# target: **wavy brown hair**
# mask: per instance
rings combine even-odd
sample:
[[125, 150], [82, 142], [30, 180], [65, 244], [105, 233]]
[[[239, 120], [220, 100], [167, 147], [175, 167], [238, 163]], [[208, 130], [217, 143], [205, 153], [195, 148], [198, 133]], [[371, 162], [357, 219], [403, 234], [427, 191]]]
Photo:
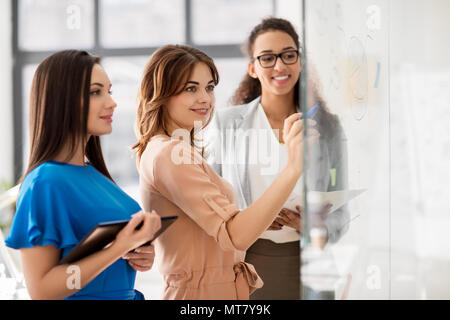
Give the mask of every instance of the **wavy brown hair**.
[[27, 170], [20, 180], [22, 181], [27, 174], [42, 163], [52, 160], [68, 145], [69, 149], [68, 161], [74, 154], [79, 143], [85, 144], [85, 157], [95, 168], [108, 178], [113, 180], [106, 167], [103, 156], [99, 136], [92, 136], [87, 141], [87, 122], [89, 110], [91, 73], [94, 65], [100, 63], [100, 58], [92, 55], [85, 51], [75, 50], [64, 50], [51, 55], [40, 63], [34, 75], [31, 88], [30, 101], [30, 144], [31, 148]]
[[[138, 97], [139, 103], [137, 112], [136, 127], [137, 142], [131, 149], [135, 149], [139, 160], [145, 150], [148, 143], [152, 137], [162, 130], [166, 135], [171, 136], [167, 131], [167, 115], [165, 111], [165, 105], [170, 97], [178, 95], [183, 91], [185, 84], [189, 79], [196, 64], [203, 63], [209, 66], [215, 86], [219, 81], [219, 75], [213, 60], [207, 55], [201, 51], [193, 47], [185, 45], [166, 45], [154, 52], [146, 66], [141, 83]], [[191, 145], [195, 147], [194, 128], [190, 133]], [[210, 122], [210, 117], [204, 127]]]

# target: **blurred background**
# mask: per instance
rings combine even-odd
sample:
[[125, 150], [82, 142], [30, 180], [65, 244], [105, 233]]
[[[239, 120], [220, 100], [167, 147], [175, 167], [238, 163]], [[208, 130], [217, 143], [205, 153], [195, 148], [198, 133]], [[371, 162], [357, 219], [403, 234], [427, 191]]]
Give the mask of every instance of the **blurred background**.
[[[442, 0], [126, 0], [0, 0], [0, 151], [0, 221], [1, 235], [6, 237], [13, 210], [6, 191], [13, 187], [26, 166], [28, 155], [28, 100], [31, 81], [37, 65], [50, 54], [61, 49], [84, 49], [103, 57], [103, 65], [112, 82], [113, 97], [117, 103], [112, 134], [101, 138], [108, 169], [118, 185], [138, 201], [138, 176], [131, 147], [135, 141], [133, 127], [137, 107], [136, 98], [143, 69], [151, 54], [163, 44], [182, 43], [198, 47], [215, 59], [221, 78], [216, 91], [217, 108], [224, 108], [245, 73], [248, 60], [240, 50], [252, 27], [265, 17], [274, 16], [290, 19], [302, 36], [308, 60], [305, 70], [314, 67], [317, 71], [323, 95], [331, 112], [339, 117], [347, 136], [349, 167], [349, 188], [367, 190], [349, 204], [351, 215], [349, 229], [339, 242], [311, 255], [311, 263], [302, 267], [305, 283], [319, 290], [332, 292], [333, 298], [364, 299], [450, 299], [450, 199], [450, 167], [443, 163], [450, 153], [448, 129], [450, 122], [450, 44], [447, 33], [450, 28], [450, 1]], [[11, 299], [26, 298], [16, 253], [0, 245], [0, 298]], [[138, 274], [136, 286], [149, 299], [160, 299], [162, 284], [156, 265], [150, 272]]]

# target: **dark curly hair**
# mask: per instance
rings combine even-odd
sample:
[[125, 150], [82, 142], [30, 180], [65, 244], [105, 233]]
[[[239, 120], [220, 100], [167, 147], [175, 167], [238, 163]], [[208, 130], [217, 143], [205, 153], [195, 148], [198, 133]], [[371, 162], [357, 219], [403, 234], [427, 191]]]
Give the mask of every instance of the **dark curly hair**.
[[[295, 29], [291, 23], [284, 19], [273, 17], [269, 17], [264, 19], [252, 29], [248, 38], [243, 47], [244, 53], [252, 59], [255, 40], [260, 35], [270, 31], [281, 31], [287, 33], [293, 40], [299, 50], [301, 55], [303, 54], [302, 46], [297, 33]], [[338, 122], [337, 117], [329, 112], [325, 101], [320, 94], [318, 77], [315, 68], [309, 62], [308, 67], [308, 85], [312, 88], [311, 92], [314, 96], [314, 101], [320, 105], [320, 107], [315, 118], [318, 123], [318, 127], [321, 132], [323, 138], [328, 133], [333, 131]], [[231, 105], [236, 105], [247, 104], [262, 94], [260, 80], [250, 77], [247, 72], [230, 100]], [[299, 91], [300, 81], [300, 77], [294, 88], [294, 104], [298, 107], [300, 103]]]
[[[256, 38], [260, 35], [269, 31], [282, 31], [290, 35], [297, 47], [301, 51], [301, 47], [298, 35], [291, 23], [284, 19], [272, 17], [264, 18], [261, 23], [254, 27], [249, 36], [242, 49], [247, 56], [251, 58], [253, 55], [253, 49]], [[259, 80], [251, 77], [247, 73], [242, 80], [238, 88], [231, 99], [231, 104], [234, 105], [244, 104], [248, 103], [261, 95], [261, 85]], [[296, 85], [295, 101], [298, 106], [298, 90], [299, 82]]]

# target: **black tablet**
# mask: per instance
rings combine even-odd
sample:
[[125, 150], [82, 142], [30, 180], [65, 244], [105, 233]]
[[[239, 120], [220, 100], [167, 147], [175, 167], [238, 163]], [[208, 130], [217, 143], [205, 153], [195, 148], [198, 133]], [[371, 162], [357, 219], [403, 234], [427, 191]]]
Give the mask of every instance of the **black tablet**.
[[[121, 221], [114, 221], [102, 223], [99, 224], [72, 249], [60, 262], [60, 264], [72, 263], [102, 249], [113, 241], [118, 233], [121, 231], [130, 220], [123, 220]], [[165, 217], [161, 217], [161, 227], [155, 234], [152, 240], [146, 243], [145, 245], [149, 244], [168, 228], [178, 217], [176, 216], [167, 216]], [[139, 229], [142, 223], [136, 228]]]

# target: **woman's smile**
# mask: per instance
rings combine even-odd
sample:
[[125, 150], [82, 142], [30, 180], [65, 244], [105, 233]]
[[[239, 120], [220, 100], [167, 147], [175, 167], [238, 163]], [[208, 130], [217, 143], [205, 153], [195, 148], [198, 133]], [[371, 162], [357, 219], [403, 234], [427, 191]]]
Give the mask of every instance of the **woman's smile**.
[[198, 108], [194, 109], [189, 109], [192, 111], [200, 115], [204, 116], [208, 114], [210, 109], [211, 108]]
[[113, 119], [112, 121], [112, 115], [114, 114], [109, 115], [101, 116], [100, 119], [104, 120], [109, 123], [112, 123]]
[[288, 75], [282, 75], [284, 76], [280, 76], [272, 77], [273, 80], [276, 84], [281, 85], [285, 84], [289, 82], [289, 78], [292, 76]]

